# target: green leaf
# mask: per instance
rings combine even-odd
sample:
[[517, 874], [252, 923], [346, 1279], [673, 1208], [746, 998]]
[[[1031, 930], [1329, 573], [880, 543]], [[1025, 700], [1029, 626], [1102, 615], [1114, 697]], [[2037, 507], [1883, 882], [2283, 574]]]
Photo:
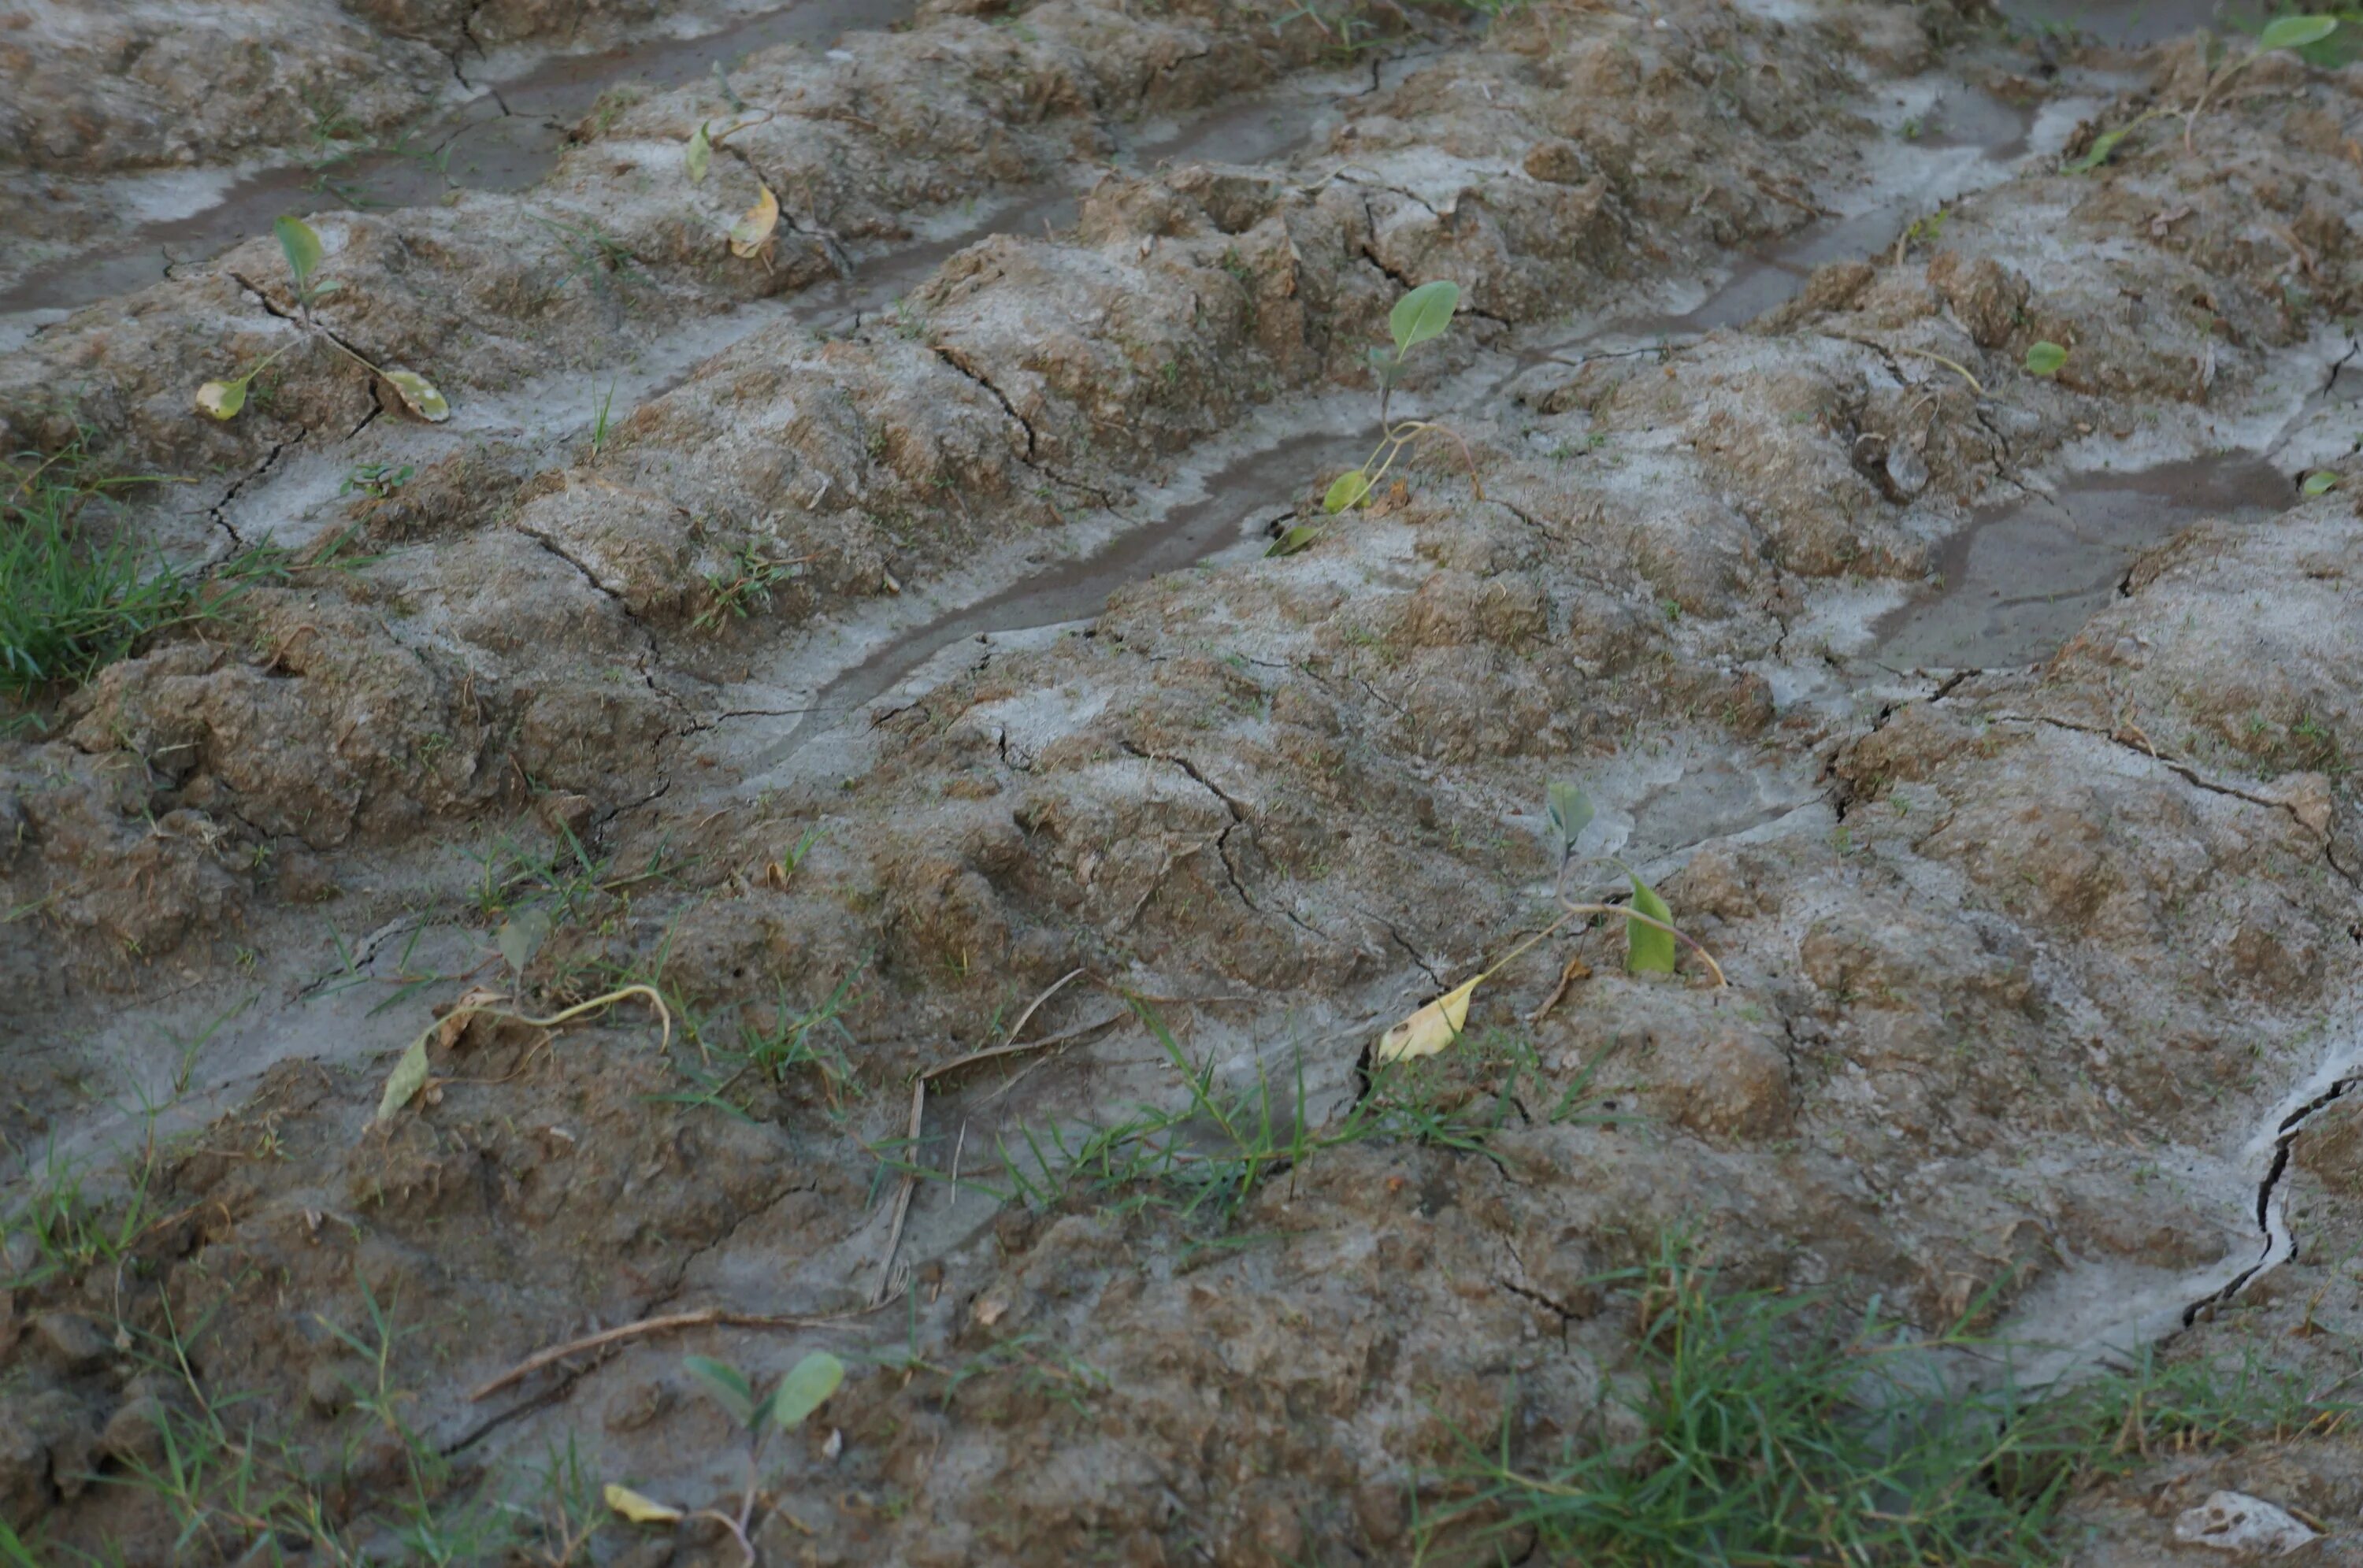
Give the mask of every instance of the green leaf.
[[743, 1429], [752, 1426], [756, 1405], [754, 1394], [746, 1377], [734, 1367], [709, 1357], [690, 1355], [683, 1358], [683, 1366], [735, 1422]]
[[437, 389], [422, 376], [404, 369], [391, 369], [381, 372], [413, 413], [430, 423], [440, 423], [448, 419], [449, 413], [448, 402]]
[[773, 1420], [782, 1430], [793, 1430], [835, 1393], [844, 1381], [845, 1369], [839, 1359], [826, 1352], [813, 1352], [803, 1358], [774, 1390]]
[[2341, 477], [2334, 470], [2321, 469], [2309, 474], [2302, 482], [2302, 492], [2308, 497], [2320, 496], [2338, 485]]
[[41, 1568], [40, 1560], [35, 1557], [14, 1529], [4, 1520], [0, 1520], [0, 1563], [6, 1563], [10, 1568]]
[[199, 390], [194, 402], [199, 409], [217, 419], [227, 421], [239, 413], [246, 400], [250, 376], [229, 381], [207, 381]]
[[1594, 808], [1584, 790], [1574, 783], [1560, 781], [1549, 785], [1547, 791], [1547, 814], [1549, 824], [1559, 842], [1561, 858], [1572, 853], [1574, 845], [1594, 816]]
[[707, 173], [710, 163], [712, 149], [707, 122], [702, 122], [688, 140], [685, 157], [685, 165], [688, 177], [693, 184], [700, 183]]
[[2133, 128], [2131, 126], [2102, 133], [2095, 138], [2082, 157], [2062, 166], [2065, 172], [2081, 173], [2090, 171], [2104, 163]]
[[298, 292], [305, 292], [312, 275], [321, 264], [325, 253], [317, 235], [308, 225], [293, 216], [282, 215], [274, 220], [274, 232], [294, 276]]
[[1459, 291], [1456, 282], [1439, 279], [1416, 287], [1398, 301], [1390, 314], [1389, 327], [1400, 355], [1419, 343], [1440, 336], [1448, 326], [1459, 302]]
[[[1672, 973], [1676, 966], [1675, 938], [1670, 931], [1628, 919], [1626, 967], [1629, 973]], [[1670, 924], [1671, 911], [1661, 897], [1628, 869], [1633, 890], [1633, 908], [1642, 914]]]
[[554, 923], [551, 914], [547, 909], [538, 906], [520, 911], [504, 922], [495, 934], [496, 946], [514, 972], [520, 975], [548, 938]]
[[1371, 486], [1368, 473], [1358, 468], [1340, 475], [1326, 491], [1323, 503], [1325, 513], [1334, 515], [1349, 509], [1362, 501], [1370, 492]]
[[380, 1123], [388, 1121], [421, 1091], [429, 1077], [428, 1042], [434, 1032], [431, 1028], [418, 1036], [405, 1051], [387, 1079], [374, 1120]]
[[2258, 38], [2258, 49], [2265, 51], [2301, 49], [2329, 37], [2338, 27], [2336, 17], [2322, 15], [2303, 15], [2278, 18], [2264, 28]]
[[1293, 555], [1307, 547], [1326, 531], [1323, 525], [1307, 524], [1292, 526], [1282, 534], [1265, 552], [1266, 558], [1281, 558]]
[[2040, 340], [2030, 346], [2025, 355], [2025, 367], [2030, 373], [2041, 377], [2050, 377], [2058, 372], [2069, 359], [2069, 350], [2058, 344], [2047, 340]]

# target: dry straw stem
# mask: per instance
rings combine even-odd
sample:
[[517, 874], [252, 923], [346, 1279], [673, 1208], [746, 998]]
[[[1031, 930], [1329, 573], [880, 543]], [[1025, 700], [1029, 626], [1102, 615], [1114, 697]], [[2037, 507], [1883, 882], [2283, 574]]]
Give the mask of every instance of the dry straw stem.
[[[1072, 1036], [1063, 1033], [1024, 1043], [1015, 1041], [1038, 1009], [1071, 982], [1087, 973], [1082, 966], [1069, 971], [1028, 1003], [1012, 1025], [1005, 1043], [972, 1052], [925, 1069], [914, 1078], [907, 1133], [908, 1146], [915, 1150], [922, 1128], [927, 1084], [934, 1078], [987, 1060], [1041, 1049]], [[871, 1302], [873, 1309], [887, 1300], [893, 1265], [917, 1179], [915, 1171], [906, 1169], [897, 1188], [890, 1231]]]
[[1951, 370], [1959, 375], [1977, 397], [1983, 400], [1988, 394], [1977, 377], [1963, 364], [1947, 356], [1928, 349], [1907, 346], [1891, 346], [1868, 337], [1844, 333], [1827, 333], [1824, 336], [1868, 348], [1883, 356], [1903, 355], [1926, 359]]
[[1985, 390], [1976, 377], [1962, 364], [1947, 357], [1927, 349], [1909, 347], [1899, 347], [1893, 351], [1927, 359], [1949, 369], [1960, 375], [1975, 395], [1982, 400], [1986, 395]]
[[537, 1352], [505, 1373], [471, 1391], [469, 1401], [477, 1402], [559, 1361], [624, 1341], [653, 1334], [706, 1326], [795, 1330], [825, 1327], [867, 1316], [887, 1303], [881, 1302], [859, 1310], [816, 1317], [741, 1313], [719, 1309], [706, 1309], [657, 1316], [619, 1326]]
[[533, 1017], [493, 1005], [492, 1000], [473, 1004], [465, 1000], [425, 1028], [405, 1049], [389, 1077], [373, 1124], [386, 1121], [427, 1086], [430, 1077], [428, 1054], [430, 1044], [439, 1040], [447, 1045], [456, 1040], [466, 1021], [478, 1018], [491, 1018], [549, 1031], [585, 1014], [602, 1010], [636, 996], [644, 998], [660, 1016], [661, 1029], [660, 1050], [670, 1047], [671, 1014], [662, 996], [650, 985], [635, 983], [581, 1002], [548, 1017]]

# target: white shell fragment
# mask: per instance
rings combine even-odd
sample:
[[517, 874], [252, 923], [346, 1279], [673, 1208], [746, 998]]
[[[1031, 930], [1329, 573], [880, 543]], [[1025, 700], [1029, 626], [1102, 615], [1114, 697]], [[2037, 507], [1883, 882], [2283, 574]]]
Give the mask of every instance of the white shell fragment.
[[2178, 1541], [2212, 1547], [2228, 1551], [2274, 1556], [2288, 1554], [2315, 1539], [2317, 1532], [2275, 1504], [2237, 1492], [2217, 1490], [2201, 1506], [2183, 1512], [2176, 1520], [2173, 1532]]

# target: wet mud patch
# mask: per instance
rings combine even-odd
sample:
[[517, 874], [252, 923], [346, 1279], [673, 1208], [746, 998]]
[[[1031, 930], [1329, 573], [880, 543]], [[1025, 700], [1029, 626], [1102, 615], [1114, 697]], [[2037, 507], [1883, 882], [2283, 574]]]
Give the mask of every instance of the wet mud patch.
[[[0, 293], [0, 332], [12, 315], [42, 318], [137, 288], [175, 269], [203, 262], [259, 231], [283, 212], [343, 207], [382, 210], [440, 203], [458, 191], [515, 192], [529, 189], [549, 174], [567, 148], [602, 131], [632, 102], [726, 72], [754, 51], [780, 47], [825, 48], [849, 29], [885, 28], [906, 19], [908, 6], [854, 0], [803, 0], [681, 38], [660, 36], [594, 52], [571, 52], [499, 72], [481, 68], [482, 48], [466, 42], [439, 73], [456, 79], [460, 106], [416, 117], [380, 115], [378, 124], [356, 118], [334, 92], [306, 96], [314, 143], [302, 164], [251, 171], [237, 163], [223, 171], [227, 184], [194, 210], [134, 224], [99, 246], [22, 269]], [[79, 193], [51, 190], [50, 204]], [[43, 237], [28, 229], [21, 242]]]
[[756, 762], [763, 768], [778, 767], [830, 727], [847, 723], [938, 654], [971, 640], [988, 651], [996, 637], [1096, 618], [1115, 591], [1156, 575], [1186, 569], [1227, 553], [1260, 553], [1278, 524], [1295, 515], [1295, 507], [1285, 502], [1306, 471], [1349, 463], [1359, 446], [1349, 437], [1316, 433], [1291, 437], [1219, 468], [1193, 484], [1203, 498], [1171, 506], [1168, 517], [1125, 534], [1071, 563], [1027, 576], [1022, 582], [903, 633], [816, 690], [788, 733], [765, 744]]
[[1930, 670], [1987, 669], [2036, 664], [2050, 657], [2102, 604], [2124, 590], [2127, 569], [2137, 555], [2196, 523], [2218, 518], [2237, 525], [2272, 516], [2296, 501], [2296, 482], [2263, 459], [2235, 457], [2182, 461], [2129, 474], [2091, 474], [1980, 513], [1937, 551], [1933, 567], [1941, 586], [1930, 596], [1891, 612], [1873, 624], [1873, 657], [1888, 663]]

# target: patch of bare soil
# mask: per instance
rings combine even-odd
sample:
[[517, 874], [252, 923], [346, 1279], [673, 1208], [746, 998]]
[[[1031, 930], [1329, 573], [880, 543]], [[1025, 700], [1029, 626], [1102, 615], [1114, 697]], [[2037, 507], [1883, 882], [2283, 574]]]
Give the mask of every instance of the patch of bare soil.
[[[884, 10], [360, 1], [249, 6], [38, 6], [0, 21], [0, 432], [17, 537], [66, 516], [68, 575], [118, 549], [170, 592], [78, 679], [13, 680], [0, 738], [0, 974], [7, 1286], [0, 1295], [0, 1555], [38, 1562], [1158, 1563], [2231, 1561], [2179, 1524], [2222, 1491], [2288, 1509], [2313, 1562], [2363, 1555], [2357, 993], [2363, 449], [2350, 324], [2363, 303], [2363, 79], [2335, 46], [2258, 53], [2247, 33], [2087, 33], [1932, 3], [1282, 6], [1259, 0], [943, 0]], [[845, 1381], [760, 1459], [686, 1353], [769, 1379], [825, 1351]], [[1373, 1050], [1386, 1027], [1482, 973], [1457, 1040], [1413, 1064]], [[1433, 280], [1458, 285], [1450, 326], [1385, 369], [1397, 304]], [[1382, 417], [1430, 426], [1359, 505], [1324, 507], [1380, 439]], [[0, 559], [0, 635], [28, 639], [62, 591]], [[1670, 973], [1616, 912], [1646, 882], [1685, 938]], [[689, 1516], [631, 1521], [601, 1499], [611, 1482]], [[1570, 783], [1594, 809], [1570, 844], [1546, 803]], [[279, 215], [306, 216], [319, 259], [291, 269]], [[199, 411], [200, 385], [245, 377], [234, 418]], [[431, 381], [449, 412], [430, 423], [386, 370]]]

